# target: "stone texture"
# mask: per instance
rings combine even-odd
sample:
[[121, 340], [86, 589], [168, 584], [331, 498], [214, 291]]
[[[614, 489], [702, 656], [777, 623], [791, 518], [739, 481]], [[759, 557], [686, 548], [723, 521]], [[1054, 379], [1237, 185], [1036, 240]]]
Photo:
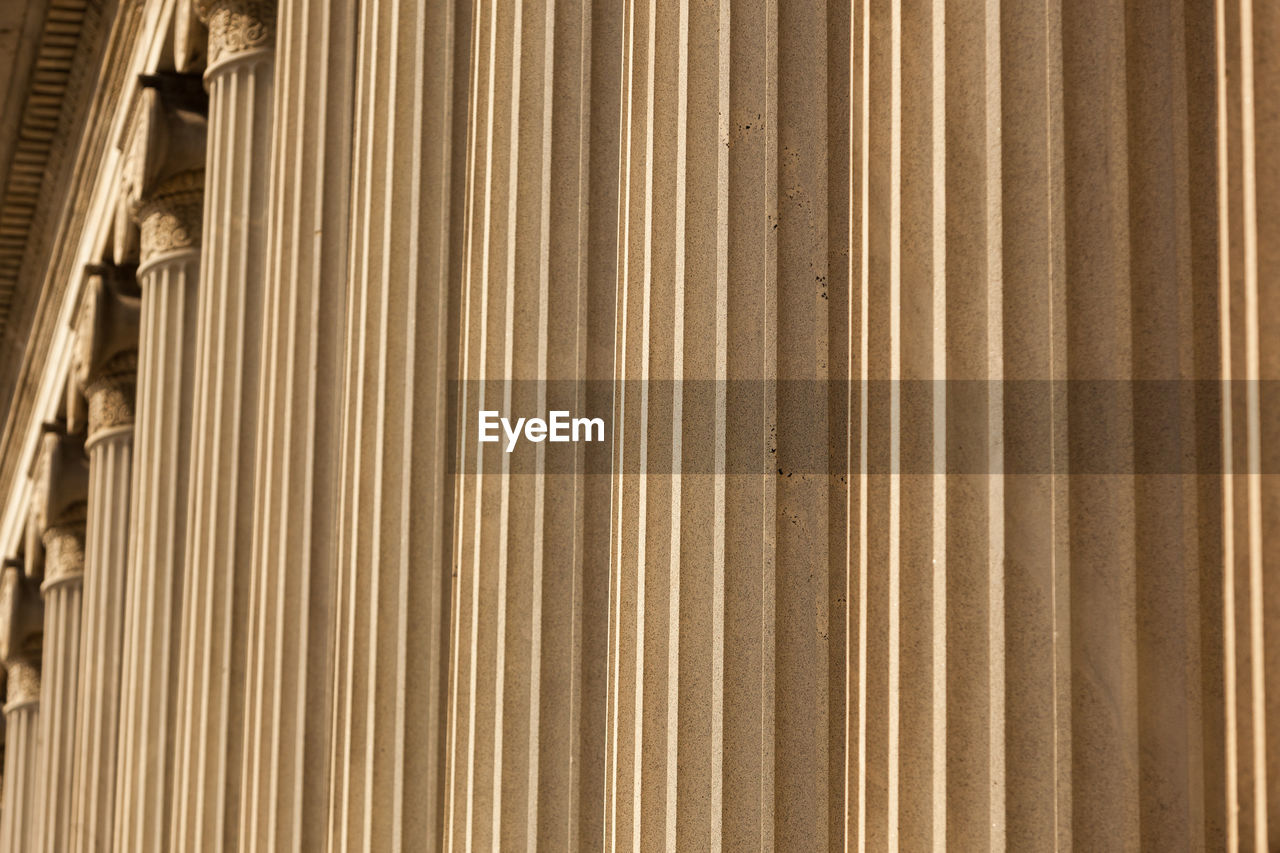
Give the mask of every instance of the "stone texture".
[[447, 383], [456, 358], [457, 283], [460, 267], [462, 195], [457, 189], [465, 160], [470, 17], [465, 3], [400, 3], [393, 0], [362, 2], [357, 23], [346, 324], [343, 336], [333, 661], [335, 683], [327, 845], [334, 851], [442, 849], [451, 539], [453, 500], [449, 463], [456, 413], [449, 400]]
[[344, 322], [348, 296], [349, 183], [327, 177], [350, 171], [354, 67], [332, 58], [351, 55], [356, 35], [356, 3], [347, 1], [284, 0], [280, 3], [270, 188], [267, 201], [263, 333], [251, 566], [247, 631], [248, 648], [240, 850], [318, 850], [324, 847], [330, 800], [331, 727], [334, 684], [335, 571], [338, 559], [338, 461]]
[[[615, 163], [592, 174], [589, 152], [618, 138], [591, 125], [592, 114], [618, 115], [617, 71], [596, 76], [589, 64], [597, 33], [617, 30], [618, 11], [575, 2], [511, 4], [485, 2], [473, 5], [475, 40], [468, 115], [473, 137], [467, 155], [461, 279], [456, 504], [453, 526], [453, 596], [444, 842], [448, 849], [598, 850], [602, 831], [605, 693], [603, 650], [607, 647], [608, 509], [605, 446], [524, 444], [513, 453], [475, 440], [479, 410], [545, 415], [546, 411], [599, 412], [609, 401], [587, 395], [611, 378], [614, 281], [597, 273], [603, 255], [612, 269], [616, 240], [611, 203], [594, 208], [596, 185], [612, 186]], [[593, 235], [589, 209], [602, 221]]]
[[[841, 380], [849, 343], [846, 254], [827, 216], [847, 227], [849, 139], [841, 124], [848, 121], [847, 19], [820, 3], [630, 4], [623, 59], [624, 127], [617, 322], [614, 488], [606, 841], [612, 849], [841, 849], [843, 802], [844, 607], [846, 411]], [[821, 391], [803, 411], [788, 411], [787, 388]]]
[[37, 586], [25, 575], [21, 561], [8, 560], [0, 575], [0, 663], [5, 671], [3, 796], [4, 802], [0, 814], [0, 842], [6, 849], [19, 850], [33, 838], [37, 811], [37, 757], [39, 749], [40, 666], [43, 623], [43, 605]]
[[126, 598], [124, 602], [120, 716], [114, 810], [114, 849], [159, 853], [170, 849], [176, 735], [181, 605], [183, 592], [196, 353], [196, 312], [204, 179], [204, 117], [191, 111], [165, 106], [156, 90], [141, 91], [138, 122], [130, 155], [138, 180], [126, 179], [126, 212], [139, 229], [141, 262], [136, 275], [141, 292], [138, 350], [137, 395]]
[[[957, 0], [672, 0], [178, 0], [125, 6], [103, 49], [103, 81], [138, 80], [97, 100], [84, 139], [118, 134], [105, 156], [87, 143], [59, 231], [1, 464], [0, 550], [24, 561], [4, 574], [0, 627], [11, 701], [0, 831], [12, 843], [32, 823], [36, 850], [649, 850], [1271, 850], [1280, 818], [1275, 554], [1277, 319], [1274, 278], [1279, 12], [1258, 1]], [[133, 356], [98, 320], [110, 302], [79, 270], [100, 257], [140, 266], [134, 476], [126, 476]], [[481, 409], [521, 417], [563, 408], [609, 421], [603, 444], [499, 446], [475, 441]], [[43, 579], [46, 609], [14, 608]]]
[[88, 400], [86, 451], [90, 460], [86, 514], [82, 624], [74, 758], [70, 851], [98, 851], [112, 848], [118, 728], [122, 686], [122, 662], [132, 466], [138, 334], [140, 304], [132, 269], [103, 268], [96, 269], [86, 284], [77, 331], [79, 339], [75, 380]]
[[52, 424], [42, 436], [31, 527], [34, 541], [27, 544], [28, 554], [42, 548], [43, 557], [38, 564], [28, 561], [28, 571], [36, 574], [44, 600], [44, 625], [42, 651], [39, 732], [35, 826], [29, 842], [32, 850], [52, 853], [69, 849], [71, 830], [79, 686], [81, 678], [81, 624], [85, 552], [85, 526], [89, 473], [83, 435], [69, 434]]
[[[1211, 724], [1221, 688], [1215, 678], [1218, 498], [1192, 471], [1216, 468], [1214, 423], [1193, 380], [1214, 379], [1213, 234], [1194, 226], [1191, 212], [1211, 204], [1211, 93], [1203, 66], [1210, 21], [1201, 6], [1101, 3], [1060, 10], [993, 4], [956, 13], [872, 3], [863, 9], [871, 28], [863, 59], [861, 244], [856, 254], [863, 283], [860, 328], [864, 378], [949, 380], [913, 401], [897, 384], [881, 399], [864, 396], [862, 466], [888, 473], [866, 477], [858, 498], [860, 558], [851, 581], [851, 698], [864, 716], [850, 742], [851, 829], [870, 846], [941, 844], [966, 849], [1213, 847], [1222, 832], [1220, 737]], [[1093, 381], [1181, 382], [1177, 409], [1153, 409], [1140, 384], [1114, 384], [1133, 399], [1094, 407], [1082, 390]], [[1035, 386], [1040, 411], [1028, 411], [1016, 394]], [[987, 473], [917, 477], [932, 456], [932, 470]], [[1026, 468], [1026, 453], [1045, 454]]]
[[179, 664], [170, 847], [187, 850], [238, 849], [245, 734], [245, 701], [258, 404], [262, 359], [263, 280], [266, 267], [266, 222], [274, 65], [274, 2], [216, 1], [196, 4], [203, 20], [210, 26], [209, 58], [204, 77], [209, 97], [202, 246], [197, 293], [189, 481]]
[[1275, 210], [1280, 170], [1275, 141], [1280, 137], [1280, 82], [1274, 57], [1280, 30], [1280, 11], [1267, 4], [1228, 0], [1217, 4], [1217, 151], [1221, 359], [1223, 379], [1228, 380], [1221, 405], [1225, 477], [1222, 485], [1225, 574], [1223, 586], [1226, 701], [1225, 705], [1227, 842], [1230, 850], [1273, 850], [1280, 835], [1280, 660], [1280, 607], [1277, 534], [1280, 517], [1280, 435], [1277, 429], [1275, 380], [1280, 379], [1280, 288], [1272, 271], [1280, 254], [1280, 229]]

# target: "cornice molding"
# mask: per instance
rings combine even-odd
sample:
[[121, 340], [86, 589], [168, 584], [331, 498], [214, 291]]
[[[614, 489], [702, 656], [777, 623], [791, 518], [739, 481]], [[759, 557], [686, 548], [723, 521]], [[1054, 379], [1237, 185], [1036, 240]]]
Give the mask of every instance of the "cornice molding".
[[96, 36], [103, 3], [99, 0], [50, 0], [34, 61], [16, 140], [0, 200], [0, 332], [7, 325], [21, 274], [41, 255], [47, 241], [40, 238], [45, 232], [56, 185], [61, 179], [68, 146], [79, 137], [71, 131], [77, 123], [89, 62], [85, 61], [96, 48]]
[[[19, 488], [32, 459], [33, 430], [50, 414], [43, 408], [48, 400], [48, 372], [65, 338], [59, 325], [66, 322], [64, 309], [69, 288], [80, 283], [78, 268], [83, 262], [82, 244], [101, 186], [101, 177], [116, 156], [120, 114], [128, 81], [137, 74], [139, 36], [143, 32], [145, 0], [107, 0], [115, 14], [102, 14], [111, 21], [106, 39], [98, 40], [95, 20], [93, 33], [85, 32], [81, 43], [95, 56], [102, 50], [101, 64], [81, 57], [82, 72], [97, 83], [83, 121], [83, 132], [78, 128], [66, 132], [66, 138], [80, 141], [74, 167], [69, 171], [64, 189], [51, 194], [47, 207], [49, 216], [58, 216], [57, 221], [42, 230], [46, 237], [42, 242], [51, 248], [47, 262], [30, 260], [23, 266], [21, 291], [33, 294], [36, 306], [17, 375], [0, 444], [0, 496], [9, 496], [2, 523], [5, 536], [21, 535], [21, 515], [25, 515], [25, 487]], [[148, 29], [154, 29], [159, 20], [153, 15], [146, 18]]]

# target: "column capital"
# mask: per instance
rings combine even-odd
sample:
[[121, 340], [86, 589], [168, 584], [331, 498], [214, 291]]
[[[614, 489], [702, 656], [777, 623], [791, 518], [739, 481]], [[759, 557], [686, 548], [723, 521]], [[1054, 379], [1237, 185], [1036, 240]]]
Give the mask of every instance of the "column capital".
[[195, 0], [195, 12], [207, 26], [209, 34], [207, 75], [222, 61], [241, 55], [269, 51], [274, 48], [277, 10], [275, 0]]
[[42, 590], [65, 581], [82, 579], [85, 565], [85, 521], [81, 520], [74, 523], [61, 524], [47, 527], [42, 538], [45, 551], [45, 578], [41, 586]]
[[143, 264], [167, 253], [199, 248], [202, 228], [204, 173], [202, 169], [177, 174], [156, 188], [153, 194], [139, 205], [136, 218], [141, 228], [141, 255]]
[[7, 667], [7, 696], [4, 708], [5, 712], [27, 705], [37, 703], [40, 698], [40, 670], [37, 663], [23, 659], [15, 661]]
[[74, 380], [89, 403], [88, 434], [91, 441], [101, 430], [133, 424], [137, 365], [137, 353], [141, 303], [132, 268], [109, 265], [92, 265], [85, 270], [88, 274], [76, 329], [77, 343], [74, 355]]
[[126, 245], [134, 222], [141, 227], [140, 252], [142, 264], [167, 252], [198, 248], [200, 241], [207, 125], [207, 99], [201, 97], [202, 86], [194, 75], [162, 74], [141, 76], [138, 99], [123, 149], [125, 161], [122, 177], [121, 207], [116, 220], [117, 245]]
[[84, 558], [84, 539], [89, 477], [89, 467], [82, 436], [65, 432], [60, 426], [48, 425], [42, 438], [33, 498], [28, 544], [28, 550], [43, 550], [42, 568], [28, 574], [50, 581], [82, 573]]
[[44, 614], [43, 601], [32, 583], [23, 573], [21, 561], [9, 559], [0, 570], [0, 664], [8, 673], [8, 703], [39, 698], [39, 665], [41, 654]]

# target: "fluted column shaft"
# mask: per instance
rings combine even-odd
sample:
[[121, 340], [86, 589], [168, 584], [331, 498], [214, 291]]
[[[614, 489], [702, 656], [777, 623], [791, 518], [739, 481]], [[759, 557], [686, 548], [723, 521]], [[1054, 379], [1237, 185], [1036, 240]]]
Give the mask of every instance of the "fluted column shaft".
[[89, 458], [89, 474], [80, 659], [82, 670], [78, 688], [70, 851], [111, 850], [115, 799], [117, 739], [121, 694], [122, 647], [124, 626], [137, 360], [138, 301], [130, 268], [127, 282], [116, 283], [108, 275], [90, 278], [77, 331], [80, 345], [78, 380], [89, 403], [86, 448]]
[[23, 662], [9, 667], [7, 675], [7, 697], [3, 710], [5, 720], [4, 787], [4, 802], [0, 817], [0, 846], [7, 850], [23, 850], [33, 837], [35, 808], [40, 696], [40, 671], [35, 663]]
[[197, 290], [203, 171], [185, 175], [179, 184], [157, 193], [141, 211], [142, 259], [137, 275], [142, 294], [139, 346], [136, 441], [134, 447], [129, 576], [125, 606], [122, 686], [114, 827], [115, 849], [158, 853], [169, 850], [175, 755], [181, 603], [184, 575], [194, 370]]
[[4, 714], [5, 726], [3, 785], [4, 802], [0, 812], [0, 845], [6, 850], [26, 850], [35, 836], [38, 799], [37, 777], [39, 745], [40, 669], [43, 617], [40, 595], [33, 580], [27, 577], [19, 560], [7, 560], [0, 576], [0, 663], [6, 670]]
[[841, 10], [819, 2], [669, 3], [627, 2], [623, 60], [623, 162], [618, 284], [612, 575], [610, 591], [609, 707], [605, 849], [843, 850], [842, 815], [845, 508], [845, 413], [839, 377], [847, 362], [848, 323], [846, 233], [847, 94], [839, 76], [849, 63]]
[[237, 848], [243, 756], [248, 611], [254, 508], [254, 464], [260, 377], [266, 232], [265, 221], [269, 177], [275, 26], [275, 3], [244, 0], [213, 0], [197, 5], [210, 30], [209, 57], [204, 79], [209, 93], [207, 156], [201, 267], [199, 275], [187, 541], [185, 557], [171, 847], [180, 849], [218, 851]]
[[547, 418], [549, 410], [608, 420], [614, 286], [610, 275], [591, 275], [594, 255], [612, 259], [617, 237], [601, 229], [592, 240], [590, 217], [607, 228], [615, 216], [612, 203], [594, 207], [591, 144], [604, 151], [617, 136], [592, 129], [595, 109], [604, 122], [618, 115], [618, 72], [592, 75], [593, 27], [617, 27], [620, 10], [583, 2], [539, 2], [514, 6], [501, 2], [476, 3], [470, 97], [461, 319], [457, 500], [454, 522], [455, 557], [445, 832], [445, 849], [597, 850], [601, 842], [605, 698], [601, 652], [607, 643], [608, 502], [605, 445], [524, 443], [514, 451], [478, 440], [480, 411], [498, 411], [508, 418]]
[[880, 849], [1202, 849], [1222, 837], [1221, 728], [1214, 720], [1218, 698], [1217, 499], [1203, 471], [1213, 470], [1216, 427], [1201, 383], [1214, 372], [1213, 238], [1194, 216], [1212, 198], [1210, 93], [1203, 70], [1210, 20], [1204, 5], [1155, 2], [924, 4], [871, 0], [854, 10], [854, 133], [860, 136], [854, 174], [854, 358], [857, 492], [851, 493], [847, 828], [852, 843]]
[[347, 266], [356, 8], [355, 0], [284, 0], [280, 3], [269, 205], [260, 408], [257, 426], [257, 490], [254, 516], [248, 652], [240, 841], [242, 851], [320, 850], [324, 847], [330, 803], [330, 727], [332, 710], [338, 461], [344, 322], [348, 288]]
[[454, 416], [447, 391], [456, 345], [456, 325], [450, 322], [458, 264], [460, 196], [454, 183], [464, 160], [467, 67], [465, 45], [471, 30], [467, 3], [371, 1], [362, 3], [357, 33], [352, 189], [338, 483], [336, 616], [329, 845], [331, 851], [439, 850], [443, 784], [451, 494], [447, 474]]
[[44, 599], [44, 631], [42, 660], [40, 734], [36, 800], [37, 817], [32, 850], [59, 853], [70, 848], [76, 729], [80, 673], [82, 599], [85, 558], [85, 520], [88, 471], [82, 438], [54, 428], [43, 436], [34, 526], [39, 538], [34, 546], [43, 548], [43, 571], [40, 589]]
[[71, 850], [111, 850], [117, 734], [121, 693], [121, 662], [128, 535], [128, 516], [133, 435], [131, 423], [100, 432], [90, 437], [90, 512], [86, 527], [86, 565], [80, 659], [83, 667], [79, 688], [75, 783]]
[[1236, 0], [1218, 0], [1217, 10], [1217, 152], [1221, 358], [1223, 380], [1223, 458], [1226, 476], [1222, 485], [1224, 553], [1226, 788], [1228, 850], [1274, 850], [1280, 838], [1280, 392], [1280, 286], [1275, 273], [1280, 260], [1280, 152], [1280, 73], [1277, 62], [1280, 39], [1280, 11], [1274, 4]]
[[84, 554], [84, 528], [81, 524], [52, 527], [43, 535], [46, 549], [46, 575], [41, 587], [45, 602], [45, 637], [41, 705], [46, 710], [41, 716], [39, 787], [38, 796], [40, 824], [37, 828], [38, 849], [49, 853], [69, 849], [70, 839], [78, 698]]
[[125, 204], [116, 228], [124, 234], [137, 233], [141, 262], [135, 273], [140, 292], [136, 414], [123, 649], [113, 849], [157, 853], [172, 849], [169, 839], [175, 760], [181, 601], [183, 587], [196, 352], [196, 309], [203, 199], [206, 125], [199, 81], [189, 75], [152, 78], [139, 94], [134, 126], [126, 149]]

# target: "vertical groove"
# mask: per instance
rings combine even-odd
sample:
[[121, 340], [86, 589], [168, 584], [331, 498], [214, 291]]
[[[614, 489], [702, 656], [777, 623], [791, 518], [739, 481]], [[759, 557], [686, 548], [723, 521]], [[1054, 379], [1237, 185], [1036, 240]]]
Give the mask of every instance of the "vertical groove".
[[133, 423], [125, 426], [105, 429], [92, 437], [89, 447], [89, 513], [86, 530], [83, 632], [80, 653], [82, 676], [76, 701], [79, 717], [75, 740], [75, 766], [72, 796], [72, 829], [69, 850], [98, 850], [111, 847], [114, 814], [118, 725], [120, 717], [123, 631], [133, 442]]
[[[222, 850], [240, 845], [240, 791], [245, 749], [249, 595], [256, 480], [255, 449], [261, 366], [267, 199], [273, 81], [274, 3], [249, 7], [227, 0], [211, 4], [206, 13], [229, 20], [211, 29], [210, 60], [205, 76], [210, 98], [201, 266], [199, 275], [191, 455], [183, 593], [173, 799], [174, 822], [170, 845], [184, 849]], [[223, 42], [231, 26], [245, 26], [257, 39]]]
[[39, 594], [31, 578], [26, 575], [24, 561], [9, 560], [4, 567], [0, 600], [0, 633], [3, 637], [3, 663], [5, 674], [3, 790], [4, 802], [0, 812], [0, 844], [7, 850], [27, 849], [32, 843], [37, 830], [38, 778], [40, 677], [42, 615]]
[[456, 406], [450, 381], [456, 369], [460, 218], [457, 174], [465, 153], [458, 136], [464, 130], [467, 50], [459, 48], [472, 30], [468, 3], [362, 3], [354, 47], [352, 171], [346, 260], [347, 326], [341, 370], [335, 507], [336, 547], [335, 645], [327, 842], [330, 851], [442, 850], [445, 813], [448, 603], [451, 590], [449, 532], [452, 527], [452, 454]]
[[83, 527], [78, 534], [52, 527], [47, 536], [64, 537], [69, 549], [81, 549], [77, 556], [66, 552], [68, 563], [64, 574], [49, 574], [41, 586], [45, 601], [45, 623], [40, 705], [48, 711], [41, 715], [36, 797], [38, 822], [34, 836], [33, 849], [52, 852], [68, 849], [71, 829], [71, 799], [74, 775], [74, 745], [80, 665], [83, 546]]
[[1280, 348], [1275, 344], [1280, 293], [1270, 272], [1280, 254], [1280, 233], [1274, 223], [1274, 200], [1280, 166], [1273, 149], [1280, 127], [1273, 110], [1279, 78], [1273, 66], [1274, 40], [1280, 32], [1280, 15], [1268, 5], [1244, 0], [1224, 0], [1216, 4], [1220, 285], [1223, 445], [1225, 468], [1223, 499], [1224, 575], [1223, 579], [1226, 711], [1227, 828], [1229, 849], [1269, 849], [1280, 821], [1280, 739], [1270, 724], [1280, 706], [1280, 690], [1275, 688], [1280, 617], [1274, 578], [1276, 514], [1280, 493], [1275, 481], [1280, 435], [1276, 430], [1274, 382], [1280, 375]]
[[39, 705], [38, 701], [22, 703], [16, 706], [5, 705], [4, 805], [0, 817], [0, 845], [9, 850], [20, 850], [34, 838], [32, 822], [35, 810], [39, 717]]
[[592, 185], [585, 149], [597, 104], [607, 109], [611, 86], [590, 74], [595, 28], [609, 26], [609, 16], [592, 17], [588, 4], [558, 0], [476, 4], [470, 93], [461, 279], [457, 507], [453, 530], [455, 574], [445, 846], [451, 849], [596, 849], [601, 839], [586, 830], [599, 825], [597, 787], [573, 781], [576, 773], [593, 773], [592, 729], [603, 719], [602, 686], [591, 660], [603, 640], [599, 609], [587, 609], [586, 596], [599, 597], [601, 503], [586, 498], [600, 458], [593, 448], [524, 442], [514, 450], [477, 441], [480, 411], [495, 411], [508, 418], [547, 418], [550, 410], [584, 416], [583, 405], [598, 394], [591, 381], [611, 375], [593, 331], [611, 308], [606, 280], [589, 289], [587, 273], [597, 251], [585, 214]]
[[[828, 9], [767, 1], [743, 10], [637, 2], [627, 7], [629, 30], [623, 65], [625, 98], [615, 399], [614, 562], [611, 618], [609, 848], [835, 849], [842, 786], [829, 778], [843, 763], [839, 738], [843, 683], [828, 667], [844, 637], [830, 625], [844, 586], [829, 577], [828, 547], [843, 540], [843, 483], [812, 464], [845, 443], [844, 420], [827, 423], [827, 379], [832, 352], [844, 353], [843, 315], [829, 308], [828, 181], [827, 123], [835, 109], [826, 92]], [[791, 417], [823, 413], [817, 429], [797, 429]]]
[[196, 292], [199, 260], [198, 250], [185, 249], [161, 256], [138, 270], [143, 301], [138, 378], [137, 422], [133, 480], [124, 645], [114, 848], [156, 853], [169, 849], [178, 711], [177, 683], [187, 521], [187, 488], [192, 429], [190, 409], [194, 387]]
[[240, 840], [245, 850], [321, 850], [328, 816], [333, 679], [332, 634], [337, 557], [336, 538], [340, 383], [346, 283], [343, 273], [348, 255], [349, 185], [355, 2], [281, 1], [272, 120], [271, 178], [265, 222], [263, 353], [256, 430], [256, 483], [247, 632], [248, 650]]

